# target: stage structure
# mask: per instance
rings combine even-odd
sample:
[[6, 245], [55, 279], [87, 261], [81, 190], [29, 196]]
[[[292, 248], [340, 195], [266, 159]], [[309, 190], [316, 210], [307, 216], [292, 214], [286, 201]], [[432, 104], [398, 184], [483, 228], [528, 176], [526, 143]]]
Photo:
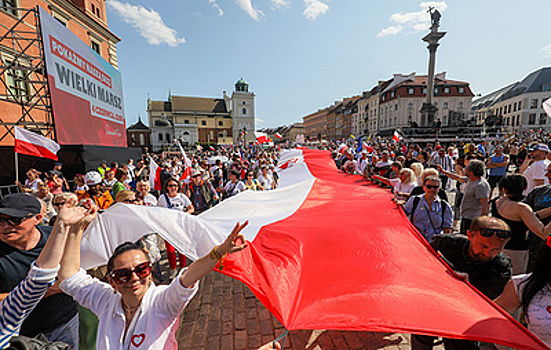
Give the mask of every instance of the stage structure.
[[[49, 138], [56, 139], [49, 88], [46, 76], [46, 71], [40, 27], [38, 8], [27, 9], [8, 7], [1, 7], [5, 10], [15, 11], [20, 14], [19, 20], [9, 28], [0, 22], [0, 45], [11, 53], [9, 59], [5, 59], [0, 55], [0, 83], [6, 92], [0, 94], [0, 100], [13, 105], [9, 108], [20, 109], [20, 116], [14, 121], [8, 121], [5, 115], [0, 114], [0, 144], [8, 138], [13, 138], [15, 125], [34, 131]], [[27, 23], [32, 23], [35, 29], [29, 27]]]

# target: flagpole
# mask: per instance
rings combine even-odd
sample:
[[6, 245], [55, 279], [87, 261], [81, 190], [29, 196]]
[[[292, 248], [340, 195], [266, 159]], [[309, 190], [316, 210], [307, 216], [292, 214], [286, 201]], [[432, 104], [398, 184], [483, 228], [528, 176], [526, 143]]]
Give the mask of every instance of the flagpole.
[[15, 172], [16, 184], [19, 180], [17, 179], [19, 179], [19, 175], [18, 160], [18, 153], [15, 153]]

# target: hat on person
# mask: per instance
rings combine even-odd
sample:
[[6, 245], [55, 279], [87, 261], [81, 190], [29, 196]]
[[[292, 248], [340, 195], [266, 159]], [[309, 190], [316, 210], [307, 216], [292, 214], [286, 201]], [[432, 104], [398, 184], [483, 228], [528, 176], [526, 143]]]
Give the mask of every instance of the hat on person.
[[56, 162], [52, 165], [57, 166], [63, 166], [63, 163], [59, 162]]
[[41, 213], [42, 206], [39, 200], [33, 196], [28, 194], [20, 193], [6, 195], [0, 202], [0, 214], [8, 215], [9, 216], [18, 218], [22, 218]]
[[549, 148], [547, 145], [543, 144], [534, 144], [532, 145], [531, 145], [529, 150], [530, 152], [539, 151], [550, 152]]
[[93, 186], [101, 183], [102, 182], [102, 178], [99, 172], [93, 171], [89, 171], [91, 172], [87, 172], [84, 177], [85, 183], [86, 185]]

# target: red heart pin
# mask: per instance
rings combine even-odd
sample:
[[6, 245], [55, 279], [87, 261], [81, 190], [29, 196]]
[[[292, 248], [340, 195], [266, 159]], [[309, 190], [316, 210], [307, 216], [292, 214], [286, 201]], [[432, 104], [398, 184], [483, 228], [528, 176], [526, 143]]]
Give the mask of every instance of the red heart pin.
[[551, 312], [551, 306], [547, 306], [546, 309], [550, 314]]
[[143, 334], [135, 335], [134, 334], [131, 338], [131, 344], [136, 347], [139, 347], [145, 340], [145, 334], [141, 333]]

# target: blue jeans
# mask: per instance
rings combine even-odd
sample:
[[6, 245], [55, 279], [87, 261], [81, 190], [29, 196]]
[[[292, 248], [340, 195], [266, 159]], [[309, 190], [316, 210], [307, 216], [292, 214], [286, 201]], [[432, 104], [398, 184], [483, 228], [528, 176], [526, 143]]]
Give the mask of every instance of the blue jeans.
[[78, 312], [73, 318], [63, 325], [51, 331], [44, 334], [48, 339], [48, 340], [52, 342], [56, 341], [65, 343], [71, 346], [74, 350], [78, 350], [79, 330], [79, 317]]

